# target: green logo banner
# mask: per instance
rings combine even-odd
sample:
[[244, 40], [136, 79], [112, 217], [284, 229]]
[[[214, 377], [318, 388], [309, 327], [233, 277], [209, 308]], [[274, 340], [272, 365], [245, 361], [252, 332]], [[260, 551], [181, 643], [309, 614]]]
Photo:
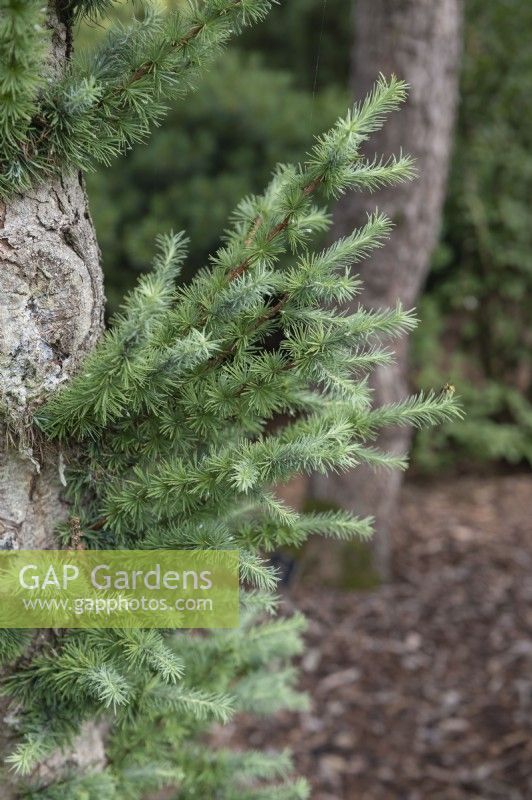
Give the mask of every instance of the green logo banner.
[[231, 628], [239, 625], [239, 551], [184, 551], [180, 550], [144, 551], [51, 550], [43, 551], [21, 551], [0, 551], [0, 628]]

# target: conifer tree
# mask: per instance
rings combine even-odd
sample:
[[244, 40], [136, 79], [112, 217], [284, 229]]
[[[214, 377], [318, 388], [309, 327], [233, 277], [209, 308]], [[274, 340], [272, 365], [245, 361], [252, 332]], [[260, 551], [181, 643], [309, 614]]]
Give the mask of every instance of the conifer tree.
[[[263, 195], [244, 198], [234, 213], [219, 251], [189, 284], [176, 283], [188, 249], [185, 233], [167, 233], [159, 238], [152, 271], [143, 276], [98, 346], [102, 300], [97, 253], [79, 171], [113, 158], [147, 135], [169, 101], [182, 96], [231, 33], [261, 19], [270, 8], [268, 0], [208, 0], [165, 15], [150, 11], [126, 28], [112, 29], [103, 48], [83, 58], [71, 54], [71, 26], [79, 15], [105, 13], [111, 2], [51, 3], [46, 10], [35, 0], [2, 0], [0, 95], [3, 278], [8, 312], [2, 362], [4, 439], [0, 483], [3, 548], [69, 546], [72, 519], [79, 518], [85, 548], [238, 549], [241, 556], [241, 628], [203, 635], [151, 630], [54, 631], [48, 635], [0, 630], [0, 659], [3, 664], [0, 747], [4, 761], [2, 797], [38, 800], [134, 800], [161, 786], [175, 787], [175, 797], [282, 800], [308, 797], [306, 782], [293, 776], [289, 755], [209, 749], [202, 738], [212, 721], [224, 722], [241, 709], [263, 715], [279, 708], [304, 708], [290, 659], [301, 650], [302, 618], [276, 618], [276, 574], [266, 558], [269, 549], [302, 543], [311, 533], [343, 539], [370, 535], [371, 521], [340, 512], [300, 515], [279, 501], [271, 487], [295, 474], [345, 469], [361, 464], [400, 469], [404, 462], [374, 448], [375, 436], [384, 425], [431, 425], [461, 413], [446, 393], [420, 395], [387, 407], [372, 409], [366, 375], [393, 357], [380, 341], [413, 328], [414, 314], [398, 306], [379, 312], [340, 309], [362, 289], [350, 268], [386, 240], [392, 225], [377, 211], [362, 226], [324, 250], [314, 250], [313, 237], [331, 222], [316, 198], [332, 199], [349, 190], [372, 190], [410, 178], [414, 167], [407, 156], [367, 162], [358, 149], [406, 97], [404, 83], [381, 77], [370, 95], [317, 140], [300, 166], [279, 165]], [[285, 425], [269, 425], [282, 414]]]

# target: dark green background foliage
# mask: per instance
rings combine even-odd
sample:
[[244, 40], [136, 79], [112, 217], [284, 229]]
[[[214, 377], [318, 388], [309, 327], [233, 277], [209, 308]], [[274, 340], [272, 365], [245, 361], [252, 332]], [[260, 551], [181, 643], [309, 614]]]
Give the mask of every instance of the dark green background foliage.
[[422, 325], [415, 337], [417, 363], [425, 365], [419, 377], [425, 386], [441, 378], [455, 382], [467, 409], [467, 418], [459, 424], [445, 427], [428, 437], [419, 436], [418, 457], [429, 467], [458, 458], [532, 462], [532, 372], [530, 354], [532, 331], [532, 208], [532, 53], [529, 37], [532, 26], [532, 4], [526, 0], [468, 0], [460, 115], [441, 243], [421, 310]]
[[[416, 462], [426, 468], [473, 460], [532, 461], [532, 380], [526, 357], [530, 344], [530, 291], [532, 284], [532, 228], [530, 222], [532, 187], [532, 134], [530, 125], [532, 97], [532, 56], [527, 33], [532, 27], [532, 4], [527, 0], [468, 0], [460, 112], [441, 241], [419, 313], [423, 322], [414, 336], [413, 359], [415, 384], [435, 387], [451, 379], [465, 400], [467, 419], [417, 436]], [[216, 246], [221, 225], [242, 194], [259, 189], [278, 160], [298, 160], [311, 134], [326, 126], [345, 107], [352, 35], [342, 0], [327, 0], [323, 29], [324, 0], [293, 0], [274, 9], [267, 24], [250, 29], [204, 80], [200, 92], [179, 105], [153, 136], [149, 147], [141, 147], [100, 175], [88, 176], [93, 210], [103, 252], [111, 307], [116, 307], [125, 287], [131, 287], [137, 271], [147, 267], [155, 234], [172, 228], [186, 228], [192, 239], [191, 267], [199, 267]], [[314, 94], [318, 50], [319, 71]]]
[[238, 43], [238, 47], [265, 52], [268, 66], [289, 70], [294, 76], [300, 87], [312, 90], [335, 84], [345, 88], [349, 81], [349, 51], [352, 45], [352, 29], [349, 18], [349, 4], [344, 0], [289, 0], [271, 14], [267, 26], [247, 30]]

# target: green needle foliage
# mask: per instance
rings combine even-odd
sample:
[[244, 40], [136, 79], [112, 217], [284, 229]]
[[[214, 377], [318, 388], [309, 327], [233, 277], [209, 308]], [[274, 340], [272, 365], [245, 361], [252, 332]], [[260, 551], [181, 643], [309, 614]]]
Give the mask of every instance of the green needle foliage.
[[[300, 515], [277, 499], [271, 486], [298, 473], [349, 469], [365, 462], [380, 468], [402, 468], [405, 462], [376, 449], [373, 443], [382, 424], [429, 425], [461, 415], [449, 393], [423, 395], [383, 409], [372, 409], [367, 373], [392, 358], [388, 342], [416, 325], [410, 310], [344, 312], [341, 305], [361, 292], [351, 267], [386, 240], [392, 223], [378, 212], [352, 234], [322, 250], [312, 248], [316, 235], [328, 229], [331, 216], [316, 204], [316, 194], [331, 199], [350, 189], [371, 189], [409, 179], [414, 169], [408, 156], [367, 162], [360, 154], [361, 145], [406, 98], [405, 84], [381, 78], [368, 98], [318, 138], [302, 164], [278, 166], [265, 193], [245, 198], [238, 206], [211, 261], [188, 285], [175, 282], [186, 259], [187, 239], [182, 233], [160, 237], [152, 271], [142, 276], [106, 336], [75, 379], [38, 412], [35, 423], [65, 451], [67, 492], [88, 548], [239, 549], [241, 567], [241, 627], [204, 635], [147, 630], [57, 631], [47, 647], [9, 671], [1, 690], [16, 706], [20, 740], [8, 760], [9, 767], [27, 777], [56, 749], [70, 745], [86, 721], [111, 723], [107, 769], [97, 774], [64, 774], [56, 785], [29, 785], [20, 795], [35, 800], [75, 799], [139, 800], [149, 791], [170, 785], [181, 800], [216, 797], [226, 800], [288, 800], [308, 797], [306, 782], [291, 778], [292, 768], [287, 754], [233, 753], [206, 747], [205, 734], [212, 722], [225, 723], [239, 710], [261, 715], [282, 708], [305, 709], [291, 661], [302, 649], [303, 618], [275, 618], [277, 576], [265, 553], [276, 546], [301, 544], [311, 533], [339, 539], [369, 536], [372, 522], [342, 512]], [[62, 99], [50, 115], [51, 94], [43, 94], [38, 147], [31, 124], [20, 173], [35, 180], [55, 168], [86, 166], [91, 159], [113, 155], [144, 134], [162, 111], [161, 97], [175, 96], [188, 81], [188, 68], [228, 36], [230, 27], [260, 18], [270, 4], [257, 0], [210, 0], [181, 16], [149, 17], [126, 31], [113, 34], [82, 80], [78, 65], [52, 93]], [[24, 650], [27, 638], [15, 630], [0, 632], [0, 657], [10, 662]], [[83, 140], [87, 150], [82, 164], [75, 152]], [[89, 135], [84, 125], [95, 124], [97, 133]], [[82, 6], [94, 13], [94, 2]], [[67, 542], [70, 531], [58, 531]]]
[[[3, 125], [5, 136], [0, 147], [0, 196], [29, 188], [34, 182], [69, 169], [90, 169], [100, 162], [106, 164], [137, 142], [142, 141], [166, 113], [168, 101], [184, 97], [195, 85], [199, 76], [218, 54], [229, 38], [247, 25], [261, 20], [273, 4], [268, 0], [208, 0], [202, 3], [190, 2], [186, 8], [164, 13], [149, 7], [143, 16], [124, 27], [118, 25], [112, 28], [103, 44], [93, 52], [83, 54], [73, 59], [63, 79], [47, 83], [40, 91], [38, 113], [29, 119], [30, 101], [35, 101], [35, 80], [31, 79], [32, 70], [38, 75], [41, 64], [33, 50], [33, 40], [39, 31], [26, 31], [29, 13], [25, 3], [13, 1], [10, 5], [12, 22], [4, 34], [4, 50], [17, 52], [17, 63], [8, 65], [3, 80], [0, 72], [0, 91], [7, 92], [11, 86], [12, 108], [7, 104]], [[110, 3], [76, 3], [72, 11], [92, 13], [105, 10]], [[24, 148], [19, 147], [17, 131], [20, 127], [19, 118], [24, 122]], [[29, 77], [25, 66], [30, 61]], [[23, 39], [20, 45], [15, 35]]]
[[36, 110], [36, 94], [43, 84], [42, 65], [46, 51], [46, 37], [44, 33], [45, 9], [41, 0], [1, 0], [0, 5], [0, 139], [5, 149], [17, 148], [26, 140], [29, 125]]
[[[182, 278], [190, 278], [219, 246], [221, 233], [231, 212], [243, 196], [262, 191], [276, 162], [298, 160], [313, 137], [335, 121], [349, 103], [348, 93], [332, 90], [313, 96], [295, 88], [292, 76], [261, 64], [257, 58], [244, 55], [232, 49], [219, 58], [184, 104], [177, 104], [160, 127], [153, 132], [149, 147], [134, 148], [124, 158], [87, 176], [87, 184], [92, 213], [102, 251], [109, 307], [115, 311], [151, 259], [154, 237], [163, 230], [185, 229], [190, 237], [190, 251]], [[84, 33], [95, 33], [93, 27]]]
[[[239, 786], [221, 753], [197, 754], [196, 735], [212, 720], [224, 722], [238, 709], [260, 714], [280, 707], [301, 708], [304, 700], [295, 690], [290, 658], [300, 650], [301, 619], [257, 623], [268, 601], [259, 594], [275, 590], [276, 576], [263, 553], [279, 546], [301, 544], [312, 533], [343, 539], [370, 535], [371, 521], [340, 513], [297, 514], [272, 496], [269, 486], [299, 473], [347, 469], [364, 462], [380, 467], [404, 467], [403, 462], [377, 450], [372, 443], [383, 424], [429, 425], [460, 415], [449, 394], [420, 396], [386, 408], [372, 409], [366, 374], [376, 365], [392, 358], [384, 342], [414, 327], [414, 316], [398, 307], [389, 311], [342, 313], [341, 304], [361, 291], [359, 282], [348, 269], [384, 241], [392, 227], [387, 217], [375, 213], [363, 227], [319, 253], [312, 250], [312, 237], [329, 225], [329, 215], [314, 204], [313, 196], [319, 188], [332, 198], [349, 188], [373, 187], [410, 178], [413, 167], [408, 157], [368, 163], [359, 154], [360, 145], [405, 98], [405, 86], [395, 79], [379, 81], [371, 95], [320, 138], [302, 166], [280, 166], [263, 195], [246, 198], [237, 208], [220, 249], [191, 283], [178, 287], [175, 282], [187, 253], [184, 234], [162, 236], [152, 271], [142, 277], [113, 326], [80, 375], [39, 413], [37, 421], [46, 434], [76, 447], [70, 456], [69, 493], [91, 547], [240, 549], [243, 584], [255, 591], [240, 630], [209, 637], [163, 636], [153, 632], [95, 631], [67, 636], [59, 655], [44, 654], [5, 682], [5, 690], [26, 708], [28, 735], [11, 759], [24, 772], [87, 718], [111, 712], [118, 724], [113, 744], [113, 774], [118, 775], [114, 797], [137, 797], [127, 788], [130, 769], [147, 788], [167, 774], [168, 764], [159, 764], [161, 752], [179, 773], [184, 798], [215, 785], [224, 797], [305, 797], [301, 783], [250, 789]], [[268, 774], [268, 760], [253, 754], [253, 778]], [[290, 421], [279, 428], [269, 424], [281, 414]]]
[[117, 4], [117, 0], [67, 0], [64, 4], [66, 11], [72, 15], [76, 19], [84, 17], [94, 20], [102, 16], [111, 10], [113, 5]]

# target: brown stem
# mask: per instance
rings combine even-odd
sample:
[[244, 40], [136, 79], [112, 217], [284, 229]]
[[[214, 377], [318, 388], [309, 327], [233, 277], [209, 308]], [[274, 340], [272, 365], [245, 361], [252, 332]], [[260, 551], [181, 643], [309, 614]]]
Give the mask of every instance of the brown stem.
[[[230, 281], [242, 275], [254, 260], [254, 256], [250, 255], [244, 259], [227, 274]], [[266, 241], [270, 242], [274, 239], [287, 228], [292, 218], [292, 214], [288, 213], [283, 220], [276, 225], [270, 232]], [[262, 223], [262, 218], [259, 214], [253, 224], [249, 235], [245, 242], [248, 248], [254, 241]], [[320, 177], [315, 179], [303, 188], [303, 195], [310, 196], [320, 185], [323, 179]]]

